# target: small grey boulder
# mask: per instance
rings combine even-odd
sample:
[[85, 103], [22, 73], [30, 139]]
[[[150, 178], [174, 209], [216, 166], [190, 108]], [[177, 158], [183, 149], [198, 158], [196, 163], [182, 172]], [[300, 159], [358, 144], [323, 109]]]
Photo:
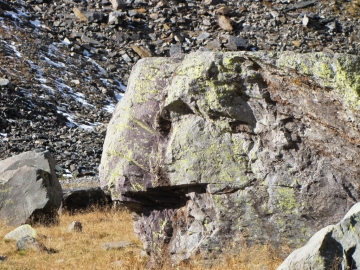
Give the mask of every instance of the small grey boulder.
[[77, 221], [73, 221], [69, 226], [67, 230], [67, 232], [82, 232], [82, 226], [81, 222]]
[[55, 162], [50, 153], [51, 152], [41, 152], [29, 151], [13, 157], [0, 161], [0, 219], [6, 222], [8, 225], [17, 226], [24, 224], [41, 223], [52, 223], [57, 221], [57, 213], [62, 201], [62, 189], [54, 171]]
[[38, 237], [37, 236], [36, 232], [30, 225], [26, 224], [18, 227], [4, 236], [4, 240], [7, 241], [15, 240], [16, 241], [20, 239], [25, 236], [30, 236], [34, 238]]
[[17, 249], [18, 251], [23, 250], [31, 250], [39, 252], [55, 253], [55, 250], [47, 248], [44, 244], [38, 241], [34, 238], [28, 235], [23, 237], [16, 242]]
[[278, 268], [278, 270], [298, 270], [309, 269], [316, 270], [339, 269], [359, 269], [360, 263], [360, 203], [356, 203], [349, 211], [341, 221], [335, 225], [330, 225], [322, 229], [312, 236], [306, 245], [292, 252]]

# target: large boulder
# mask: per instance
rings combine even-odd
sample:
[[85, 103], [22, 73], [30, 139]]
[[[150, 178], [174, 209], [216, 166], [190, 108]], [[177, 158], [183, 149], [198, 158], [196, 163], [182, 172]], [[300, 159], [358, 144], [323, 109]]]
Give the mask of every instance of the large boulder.
[[320, 53], [300, 54], [292, 53], [248, 52], [216, 53], [203, 52], [181, 56], [177, 55], [171, 58], [152, 58], [140, 60], [133, 69], [125, 96], [117, 106], [108, 127], [100, 169], [101, 187], [110, 192], [113, 200], [119, 200], [136, 213], [135, 230], [144, 243], [145, 248], [154, 262], [168, 254], [174, 262], [186, 259], [196, 252], [200, 252], [204, 259], [212, 257], [225, 248], [231, 246], [233, 250], [244, 243], [269, 243], [275, 246], [287, 245], [294, 248], [304, 243], [320, 228], [339, 221], [355, 202], [359, 200], [360, 118], [360, 57], [341, 54], [327, 55]]
[[355, 204], [341, 221], [335, 225], [330, 225], [322, 229], [312, 236], [306, 245], [292, 252], [282, 264], [278, 268], [278, 270], [300, 270], [309, 269], [316, 270], [339, 269], [358, 269], [360, 262], [360, 203]]
[[27, 223], [42, 222], [48, 223], [56, 221], [57, 211], [61, 205], [62, 197], [62, 189], [54, 171], [55, 162], [50, 153], [51, 152], [41, 152], [29, 151], [13, 157], [0, 161], [0, 218], [10, 225], [16, 226]]

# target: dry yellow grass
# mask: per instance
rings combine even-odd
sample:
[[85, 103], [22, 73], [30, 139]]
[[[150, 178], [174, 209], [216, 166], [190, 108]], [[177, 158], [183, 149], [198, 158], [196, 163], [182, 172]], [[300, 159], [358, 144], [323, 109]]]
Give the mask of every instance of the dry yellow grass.
[[[39, 241], [43, 242], [48, 248], [53, 248], [59, 252], [52, 254], [42, 253], [30, 251], [16, 251], [16, 246], [14, 242], [8, 242], [0, 241], [0, 255], [5, 255], [9, 258], [0, 264], [0, 269], [19, 270], [32, 269], [42, 269], [46, 270], [55, 269], [74, 269], [79, 270], [84, 269], [88, 270], [93, 269], [146, 269], [147, 258], [140, 255], [142, 245], [133, 232], [131, 213], [124, 211], [102, 210], [97, 210], [73, 215], [65, 213], [60, 216], [60, 224], [57, 226], [47, 227], [39, 226], [35, 227], [37, 232]], [[222, 264], [211, 268], [215, 270], [226, 269], [230, 270], [253, 269], [262, 269], [271, 270], [276, 268], [281, 263], [282, 259], [278, 257], [276, 252], [268, 246], [258, 246], [250, 248], [244, 248], [238, 255], [224, 257]], [[130, 241], [135, 245], [121, 250], [111, 250], [105, 251], [100, 247], [104, 242]], [[184, 263], [175, 267], [168, 263], [161, 269], [191, 269], [198, 270], [205, 269], [196, 259], [189, 263]], [[83, 226], [83, 232], [79, 233], [71, 232], [66, 232], [70, 223], [75, 220], [81, 222]], [[0, 225], [0, 237], [2, 238], [14, 228], [3, 225]], [[120, 260], [122, 265], [117, 264]]]

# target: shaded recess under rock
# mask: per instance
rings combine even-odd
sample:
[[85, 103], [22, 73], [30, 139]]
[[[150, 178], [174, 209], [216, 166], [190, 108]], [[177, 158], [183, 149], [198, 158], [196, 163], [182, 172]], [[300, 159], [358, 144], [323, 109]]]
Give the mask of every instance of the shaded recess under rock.
[[153, 264], [159, 263], [167, 255], [176, 262], [186, 259], [199, 251], [203, 259], [211, 261], [214, 256], [230, 247], [235, 252], [245, 243], [267, 243], [279, 247], [285, 245], [295, 248], [304, 243], [319, 229], [340, 220], [354, 203], [360, 199], [358, 179], [360, 175], [358, 163], [360, 142], [359, 99], [360, 58], [354, 55], [314, 53], [309, 54], [258, 52], [243, 52], [213, 53], [206, 52], [168, 58], [142, 59], [133, 69], [125, 96], [118, 105], [108, 126], [100, 170], [100, 179], [102, 187], [110, 192], [113, 200], [119, 200], [135, 213], [135, 230], [143, 242]]

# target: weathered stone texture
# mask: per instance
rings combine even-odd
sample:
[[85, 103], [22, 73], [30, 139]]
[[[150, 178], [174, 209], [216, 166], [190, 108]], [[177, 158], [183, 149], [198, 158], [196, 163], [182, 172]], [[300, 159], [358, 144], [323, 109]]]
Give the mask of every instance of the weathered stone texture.
[[54, 171], [55, 162], [50, 153], [51, 152], [41, 152], [29, 151], [13, 157], [0, 161], [0, 219], [11, 225], [16, 226], [27, 223], [40, 222], [46, 223], [56, 221], [57, 213], [62, 201], [62, 189]]
[[360, 237], [360, 203], [356, 203], [350, 210], [342, 220], [337, 225], [330, 225], [320, 230], [313, 236], [311, 238], [306, 245], [292, 252], [284, 262], [279, 266], [278, 270], [298, 270], [309, 269], [316, 270], [339, 269], [357, 269], [360, 264], [360, 253], [359, 249]]
[[359, 182], [360, 170], [358, 166], [360, 141], [359, 109], [360, 57], [340, 54], [330, 57], [320, 53], [308, 54], [256, 52], [212, 53], [207, 52], [169, 58], [150, 58], [139, 61], [132, 73], [126, 94], [118, 105], [108, 127], [100, 170], [102, 187], [110, 192], [113, 199], [122, 201], [137, 214], [135, 229], [155, 261], [165, 249], [175, 262], [187, 258], [199, 249], [206, 258], [230, 245], [234, 246], [257, 241], [280, 245], [287, 244], [294, 248], [305, 242], [319, 229], [326, 225], [339, 221], [354, 203], [359, 200]]

